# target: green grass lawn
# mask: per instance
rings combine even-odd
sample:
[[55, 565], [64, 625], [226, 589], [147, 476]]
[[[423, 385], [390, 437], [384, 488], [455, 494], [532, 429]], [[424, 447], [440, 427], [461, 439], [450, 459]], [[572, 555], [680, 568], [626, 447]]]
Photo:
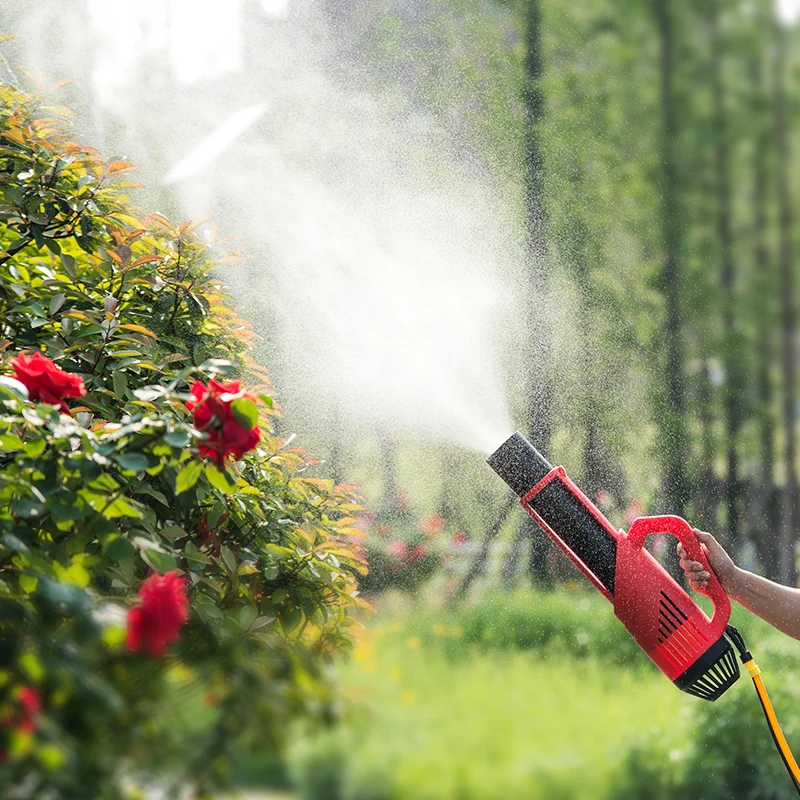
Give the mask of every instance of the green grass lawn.
[[[273, 752], [241, 761], [240, 785], [281, 787], [287, 794], [262, 799], [254, 788], [253, 800], [581, 800], [681, 800], [685, 797], [725, 800], [735, 797], [787, 800], [796, 796], [766, 729], [760, 707], [746, 676], [717, 703], [709, 704], [679, 692], [645, 657], [614, 618], [608, 603], [594, 593], [562, 590], [550, 593], [487, 594], [477, 605], [448, 609], [397, 598], [381, 598], [364, 639], [347, 663], [338, 663], [334, 676], [342, 692], [341, 723], [328, 731], [290, 737], [293, 742], [286, 765]], [[795, 744], [800, 741], [800, 647], [737, 607], [732, 618], [757, 656], [788, 739]]]
[[656, 731], [679, 747], [689, 726], [693, 702], [647, 665], [616, 667], [612, 658], [590, 656], [580, 659], [556, 650], [539, 657], [535, 650], [484, 649], [468, 644], [456, 645], [464, 630], [443, 622], [431, 623], [430, 636], [422, 636], [419, 622], [376, 622], [348, 665], [340, 667], [340, 676], [351, 710], [342, 728], [304, 741], [294, 748], [290, 762], [303, 798], [321, 800], [497, 800], [501, 798], [612, 798], [614, 775], [631, 744]]

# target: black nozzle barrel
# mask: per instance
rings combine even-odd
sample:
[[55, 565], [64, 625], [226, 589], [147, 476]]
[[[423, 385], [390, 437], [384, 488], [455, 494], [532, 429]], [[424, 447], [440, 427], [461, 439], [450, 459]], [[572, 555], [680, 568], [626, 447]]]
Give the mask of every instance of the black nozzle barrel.
[[[577, 555], [588, 571], [613, 595], [615, 582], [616, 558], [616, 540], [592, 512], [583, 498], [576, 493], [557, 475], [524, 506], [535, 513], [558, 537], [557, 545]], [[553, 469], [551, 465], [518, 431], [505, 441], [486, 461], [521, 499]]]
[[546, 475], [552, 470], [552, 465], [517, 431], [510, 437], [487, 459], [487, 463], [508, 485], [518, 497], [522, 497]]

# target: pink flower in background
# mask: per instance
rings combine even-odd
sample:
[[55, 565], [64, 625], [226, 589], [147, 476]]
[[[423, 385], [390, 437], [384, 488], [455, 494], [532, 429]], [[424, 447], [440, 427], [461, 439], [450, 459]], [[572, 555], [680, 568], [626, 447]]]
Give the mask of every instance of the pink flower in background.
[[632, 525], [635, 520], [643, 514], [644, 510], [644, 505], [642, 501], [634, 498], [625, 510], [625, 518], [628, 526]]
[[389, 553], [395, 558], [404, 560], [407, 559], [409, 551], [408, 546], [404, 541], [394, 541], [389, 547]]
[[445, 518], [440, 514], [434, 514], [420, 521], [420, 530], [428, 536], [432, 536], [441, 531], [445, 524]]
[[610, 506], [612, 502], [612, 498], [609, 492], [604, 489], [600, 489], [596, 495], [596, 502], [599, 507], [606, 507]]
[[374, 518], [374, 515], [365, 511], [358, 515], [356, 519], [355, 527], [362, 532], [366, 534], [370, 527]]
[[461, 531], [457, 531], [459, 532], [454, 533], [451, 540], [454, 546], [460, 547], [466, 544], [469, 538], [468, 533]]
[[424, 544], [417, 544], [408, 552], [407, 559], [408, 563], [413, 564], [425, 557], [427, 553], [427, 549]]

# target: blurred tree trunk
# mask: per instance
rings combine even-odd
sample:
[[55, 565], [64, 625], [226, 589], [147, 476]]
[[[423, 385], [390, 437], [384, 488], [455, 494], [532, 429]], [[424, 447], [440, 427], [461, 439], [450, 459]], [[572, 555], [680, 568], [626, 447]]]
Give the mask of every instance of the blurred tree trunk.
[[726, 519], [726, 543], [736, 556], [740, 547], [741, 503], [740, 495], [738, 450], [741, 422], [740, 398], [745, 389], [742, 368], [743, 355], [736, 299], [736, 275], [731, 218], [731, 197], [728, 129], [723, 73], [723, 48], [719, 28], [719, 11], [714, 11], [710, 17], [711, 75], [714, 126], [717, 220], [717, 228], [720, 256], [720, 282], [722, 290], [722, 319], [724, 331], [724, 371], [723, 396], [726, 433], [725, 439], [726, 461], [725, 493]]
[[549, 288], [548, 274], [549, 258], [546, 236], [547, 217], [546, 213], [542, 129], [544, 114], [542, 37], [541, 30], [541, 9], [539, 0], [531, 0], [526, 6], [526, 46], [524, 102], [525, 116], [524, 144], [526, 229], [529, 283], [529, 338], [528, 363], [530, 387], [528, 394], [527, 423], [532, 443], [547, 457], [549, 453], [552, 432], [551, 421], [553, 395], [549, 371], [551, 352], [549, 321], [547, 317]]
[[[544, 117], [542, 30], [541, 7], [539, 0], [530, 0], [525, 5], [525, 81], [523, 93], [524, 113], [524, 162], [527, 263], [529, 282], [526, 303], [528, 314], [527, 368], [529, 385], [525, 413], [528, 434], [533, 445], [547, 457], [551, 457], [550, 446], [552, 431], [551, 421], [553, 397], [550, 372], [551, 346], [548, 312], [549, 300], [548, 272], [549, 256], [546, 235], [547, 220], [545, 198], [543, 137], [541, 128]], [[539, 535], [538, 529], [526, 513], [514, 538], [503, 568], [503, 582], [507, 587], [513, 585], [525, 538], [531, 542], [530, 577], [534, 584], [547, 583], [546, 555], [548, 547], [546, 538]]]
[[[578, 294], [577, 325], [580, 338], [581, 402], [581, 416], [584, 424], [583, 437], [583, 472], [581, 480], [581, 487], [588, 497], [594, 500], [601, 489], [608, 489], [606, 461], [601, 440], [601, 410], [600, 396], [602, 389], [597, 365], [598, 355], [596, 340], [596, 327], [593, 321], [594, 304], [593, 299], [594, 286], [590, 258], [590, 229], [587, 220], [587, 210], [584, 205], [585, 187], [584, 170], [580, 154], [575, 152], [569, 173], [570, 199], [566, 234], [562, 253], [574, 278]], [[574, 107], [583, 108], [585, 104], [578, 85], [572, 91]]]
[[716, 478], [714, 474], [714, 452], [713, 411], [712, 407], [713, 397], [710, 360], [705, 358], [700, 365], [697, 385], [698, 389], [697, 396], [698, 411], [701, 433], [701, 461], [698, 490], [698, 498], [699, 518], [696, 523], [706, 530], [713, 530], [716, 526]]
[[789, 138], [787, 113], [785, 56], [786, 52], [785, 31], [777, 19], [773, 21], [774, 36], [773, 75], [774, 107], [774, 131], [777, 161], [776, 175], [779, 222], [779, 294], [781, 329], [782, 410], [785, 444], [784, 450], [785, 476], [785, 508], [780, 551], [780, 581], [794, 585], [796, 581], [795, 544], [796, 540], [797, 494], [796, 441], [794, 405], [796, 384], [794, 339], [796, 323], [795, 292], [793, 269], [792, 229], [792, 212], [789, 182], [790, 167]]
[[767, 92], [761, 54], [750, 63], [754, 96], [753, 115], [757, 125], [753, 154], [753, 258], [755, 279], [757, 339], [756, 344], [756, 374], [759, 427], [759, 452], [761, 487], [760, 507], [762, 511], [757, 521], [758, 531], [755, 542], [764, 573], [769, 578], [775, 580], [779, 578], [778, 544], [780, 519], [774, 472], [776, 457], [774, 419], [773, 415], [774, 393], [771, 373], [775, 358], [774, 329], [775, 290], [767, 244], [768, 238], [767, 210], [769, 177], [768, 172], [768, 153], [771, 145], [769, 129], [763, 118], [766, 110], [764, 100]]
[[379, 437], [381, 473], [383, 481], [382, 491], [384, 508], [395, 509], [397, 504], [398, 490], [396, 464], [396, 448], [394, 440], [388, 432], [384, 431]]
[[441, 492], [438, 507], [438, 513], [446, 519], [453, 517], [456, 512], [455, 485], [460, 478], [458, 459], [455, 449], [448, 445], [443, 445], [441, 455]]
[[461, 583], [453, 596], [453, 601], [457, 601], [466, 596], [472, 584], [478, 576], [485, 574], [491, 545], [495, 540], [512, 509], [517, 507], [517, 497], [510, 492], [495, 516], [482, 541], [479, 549], [472, 561]]
[[[665, 397], [659, 412], [660, 435], [664, 464], [664, 491], [669, 513], [685, 516], [689, 491], [685, 464], [689, 454], [686, 418], [685, 362], [681, 302], [681, 229], [678, 204], [679, 184], [676, 153], [678, 129], [674, 81], [674, 61], [675, 47], [672, 3], [668, 0], [654, 0], [659, 47], [660, 94], [661, 110], [661, 218], [663, 257], [660, 284], [666, 303], [664, 337], [665, 360], [663, 378]], [[670, 547], [668, 561], [669, 570], [677, 575], [679, 570], [674, 549]]]

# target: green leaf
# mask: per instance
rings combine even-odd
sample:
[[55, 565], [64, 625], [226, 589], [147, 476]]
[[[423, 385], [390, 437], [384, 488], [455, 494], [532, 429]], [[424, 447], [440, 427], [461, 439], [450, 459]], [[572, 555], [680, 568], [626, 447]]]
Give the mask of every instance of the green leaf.
[[184, 492], [192, 488], [197, 482], [204, 469], [204, 463], [197, 458], [186, 463], [177, 475], [176, 482], [176, 494], [180, 495]]
[[45, 420], [34, 410], [30, 408], [22, 408], [22, 415], [24, 419], [35, 426], [39, 427], [45, 425]]
[[18, 451], [23, 449], [23, 443], [21, 438], [14, 434], [2, 434], [0, 437], [0, 450], [10, 452]]
[[219, 501], [213, 505], [208, 514], [208, 526], [212, 529], [216, 527], [220, 519], [226, 510], [226, 503], [222, 501]]
[[118, 398], [123, 399], [128, 384], [127, 377], [124, 371], [118, 369], [113, 373], [112, 378], [113, 389]]
[[28, 550], [27, 545], [15, 535], [10, 533], [4, 533], [0, 538], [0, 542], [5, 548], [20, 552], [24, 552]]
[[205, 361], [198, 368], [201, 372], [210, 373], [220, 373], [227, 376], [235, 370], [235, 366], [231, 361], [220, 359], [216, 359], [212, 358]]
[[237, 574], [237, 565], [236, 558], [231, 550], [226, 546], [222, 546], [220, 552], [223, 563], [231, 575]]
[[176, 525], [168, 525], [159, 529], [157, 533], [166, 538], [171, 542], [180, 537], [183, 537], [187, 535], [185, 530], [181, 527]]
[[103, 541], [103, 549], [108, 558], [112, 561], [119, 562], [130, 557], [135, 553], [135, 549], [132, 543], [127, 539], [118, 534], [111, 534]]
[[25, 453], [30, 456], [37, 456], [42, 454], [46, 448], [47, 444], [45, 438], [37, 438], [35, 439], [28, 439], [24, 444], [23, 448]]
[[114, 459], [124, 471], [140, 472], [146, 470], [154, 465], [153, 459], [143, 453], [131, 452], [129, 453], [124, 453], [114, 456]]
[[213, 487], [226, 494], [230, 494], [236, 489], [236, 482], [231, 479], [227, 471], [221, 471], [216, 464], [208, 463], [205, 468], [206, 476]]
[[171, 446], [182, 449], [188, 445], [191, 439], [190, 433], [186, 430], [176, 430], [168, 433], [162, 437], [165, 442]]
[[291, 633], [298, 625], [302, 619], [303, 615], [301, 609], [291, 606], [279, 613], [280, 624], [285, 634]]
[[62, 252], [60, 258], [64, 269], [67, 274], [72, 280], [76, 280], [77, 276], [76, 261], [74, 257]]
[[91, 605], [91, 601], [87, 593], [82, 589], [71, 584], [40, 577], [39, 587], [36, 594], [54, 605], [64, 607], [70, 611], [78, 612], [88, 609]]
[[249, 631], [253, 632], [263, 628], [275, 621], [276, 618], [272, 616], [258, 616], [249, 626]]
[[65, 301], [65, 295], [61, 293], [52, 297], [49, 303], [49, 313], [52, 317], [63, 305]]
[[21, 589], [28, 594], [34, 593], [38, 585], [38, 580], [36, 577], [26, 574], [22, 574], [19, 578], [19, 584]]
[[240, 398], [231, 402], [231, 411], [242, 426], [248, 429], [252, 429], [258, 425], [258, 409], [256, 403], [247, 398]]
[[241, 628], [247, 630], [255, 620], [257, 617], [257, 611], [253, 606], [245, 605], [239, 610], [238, 617], [238, 622]]
[[45, 670], [36, 654], [30, 650], [19, 656], [19, 664], [22, 669], [34, 683], [38, 683], [42, 681], [45, 676]]
[[151, 567], [158, 572], [163, 573], [176, 569], [176, 561], [174, 556], [166, 552], [162, 552], [153, 550], [146, 550], [144, 549], [140, 551], [141, 558]]
[[73, 563], [69, 568], [61, 573], [60, 577], [65, 582], [85, 589], [90, 583], [90, 576], [87, 570], [79, 563]]
[[45, 506], [41, 503], [27, 499], [20, 499], [12, 502], [11, 505], [12, 510], [16, 515], [25, 519], [33, 519], [42, 516]]
[[0, 376], [0, 397], [4, 397], [8, 399], [28, 401], [29, 397], [29, 393], [27, 387], [18, 380], [9, 376]]
[[272, 396], [262, 393], [258, 394], [258, 396], [261, 401], [270, 409], [274, 408], [274, 399]]
[[[58, 521], [73, 521], [81, 519], [85, 517], [86, 513], [85, 509], [77, 505], [67, 503], [51, 502], [49, 505], [49, 509], [53, 517]], [[66, 493], [60, 493], [58, 497], [67, 497]]]
[[193, 542], [189, 541], [186, 545], [183, 551], [184, 557], [192, 561], [207, 564], [211, 563], [210, 558], [200, 551]]
[[164, 387], [158, 386], [148, 386], [134, 391], [134, 395], [140, 400], [144, 402], [150, 402], [164, 395], [167, 391]]
[[164, 505], [169, 505], [168, 501], [163, 493], [147, 485], [142, 485], [136, 488], [137, 494], [146, 494]]
[[66, 762], [66, 755], [62, 749], [56, 744], [48, 743], [38, 747], [35, 752], [36, 757], [45, 770], [52, 772], [59, 770]]
[[109, 519], [123, 517], [142, 518], [144, 515], [142, 509], [135, 507], [139, 504], [134, 505], [134, 501], [130, 501], [122, 497], [118, 497], [103, 509], [103, 516]]

